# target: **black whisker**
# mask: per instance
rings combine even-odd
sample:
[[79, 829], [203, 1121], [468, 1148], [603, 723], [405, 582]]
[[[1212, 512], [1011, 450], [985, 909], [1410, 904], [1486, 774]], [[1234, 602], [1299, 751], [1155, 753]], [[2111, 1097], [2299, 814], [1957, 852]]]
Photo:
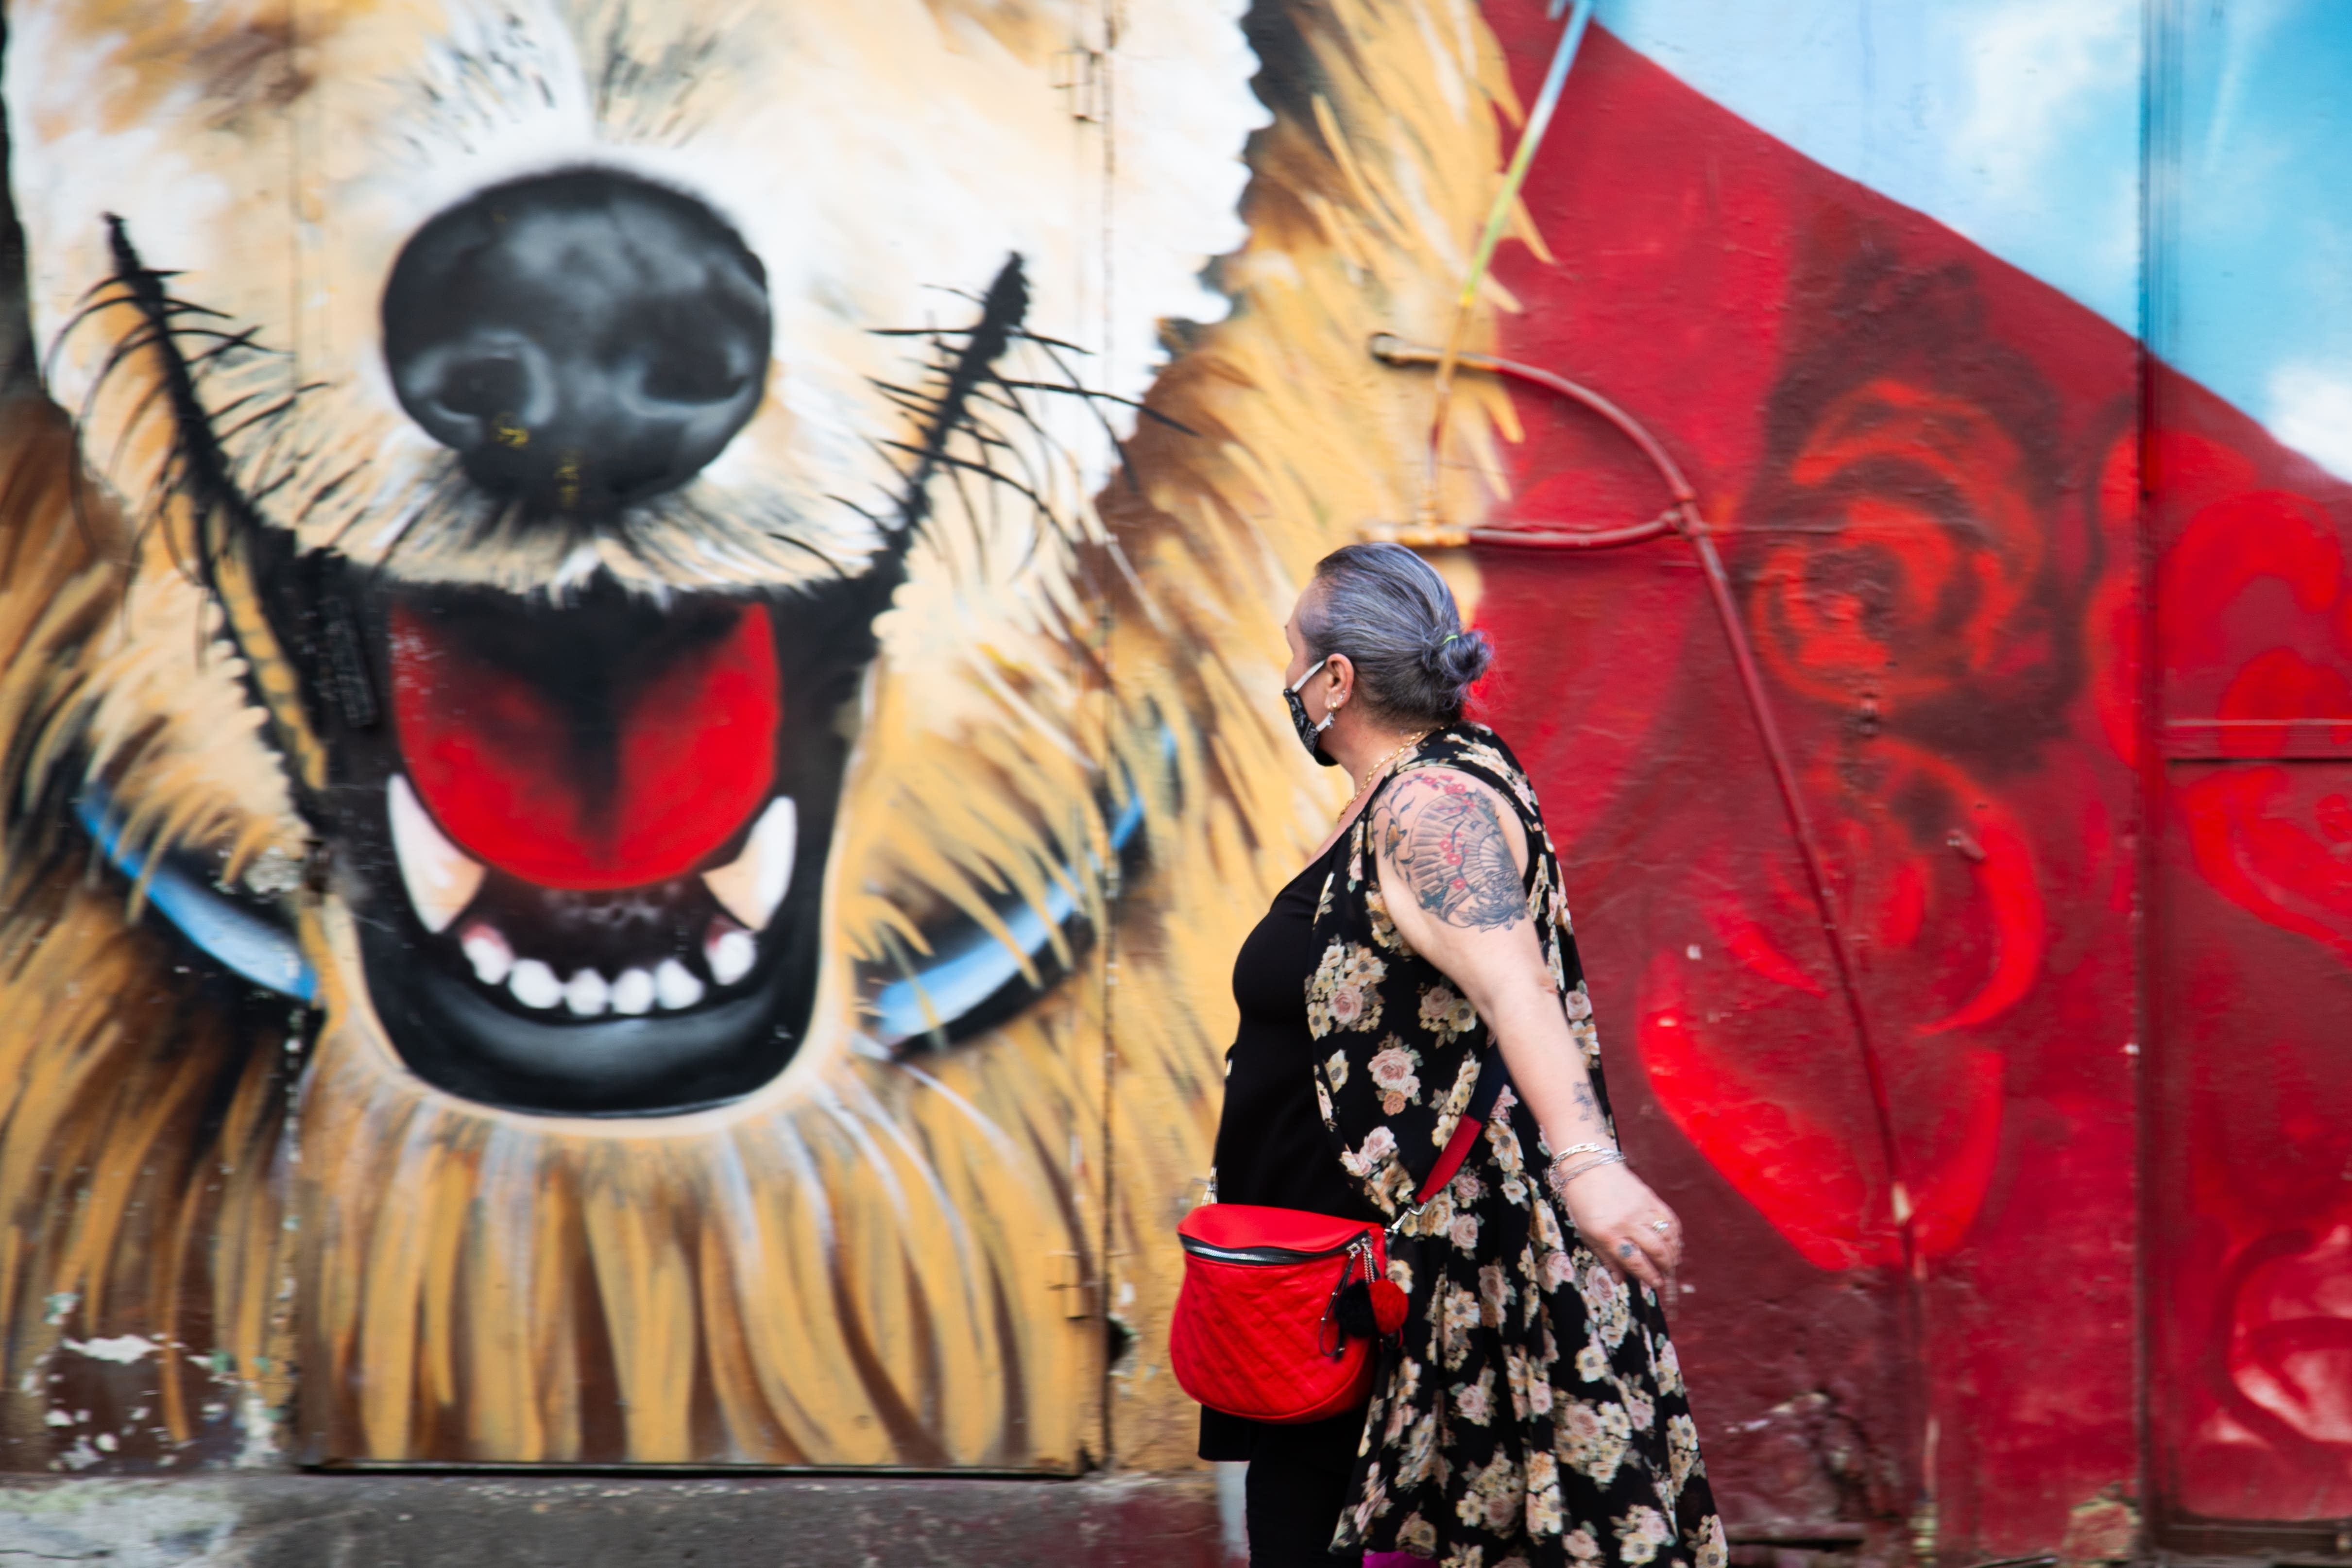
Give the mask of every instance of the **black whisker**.
[[1016, 416], [1031, 431], [1050, 447], [1059, 448], [1060, 443], [1038, 420], [1015, 392], [1011, 390], [1011, 384], [992, 374], [991, 381], [999, 387], [1005, 389], [1007, 395], [1000, 405]]
[[[926, 460], [942, 466], [981, 474], [1024, 495], [1042, 510], [1051, 515], [1051, 504], [1032, 488], [983, 464], [972, 462], [936, 449], [924, 451]], [[899, 443], [886, 442], [880, 444], [913, 453], [919, 449]]]
[[235, 412], [238, 408], [271, 395], [266, 391], [257, 391], [241, 395], [216, 408], [207, 410], [210, 416], [216, 420]]
[[[217, 328], [196, 326], [173, 326], [167, 329], [175, 339], [215, 339], [233, 344], [250, 342], [257, 329], [251, 329], [240, 333], [226, 332]], [[220, 316], [219, 312], [207, 311], [208, 315]]]
[[306, 388], [299, 388], [276, 403], [249, 416], [226, 428], [215, 432], [214, 439], [224, 446], [255, 425], [276, 417], [291, 410]]
[[164, 395], [164, 388], [159, 384], [149, 387], [134, 405], [119, 433], [107, 467], [109, 472], [117, 468], [133, 435], [157, 405]]
[[93, 416], [97, 401], [113, 373], [136, 354], [166, 340], [167, 331], [142, 321], [141, 325], [120, 340], [100, 366], [85, 395], [78, 423], [86, 424]]
[[294, 399], [287, 398], [273, 407], [259, 410], [240, 422], [227, 436], [240, 435], [252, 428], [262, 432], [259, 440], [247, 443], [241, 449], [226, 445], [227, 437], [222, 437], [225, 466], [249, 503], [255, 498], [252, 483], [282, 468], [288, 479], [299, 473], [308, 454], [299, 452], [281, 465], [278, 448], [296, 424], [287, 416], [292, 412]]
[[[949, 479], [961, 506], [974, 549], [977, 565], [982, 581], [988, 577], [987, 531], [964, 480], [963, 465], [958, 464], [950, 468]], [[988, 493], [993, 498], [995, 492], [992, 488]], [[992, 513], [989, 521], [992, 525], [994, 520]]]
[[877, 383], [876, 386], [891, 405], [919, 418], [929, 418], [937, 414], [937, 404], [931, 398], [914, 396]]
[[127, 293], [103, 300], [90, 300], [89, 296], [117, 281], [110, 278], [86, 293], [82, 298], [87, 301], [59, 327], [42, 360], [41, 370], [45, 380], [53, 378], [57, 355], [62, 353], [70, 335], [92, 317], [105, 310], [135, 303]]
[[[215, 363], [242, 348], [254, 348], [252, 341], [260, 329], [253, 328], [242, 333], [229, 335], [226, 340], [187, 360], [195, 380], [201, 381]], [[255, 349], [257, 353], [268, 351]]]
[[363, 471], [373, 460], [362, 457], [327, 481], [310, 491], [296, 519], [297, 523], [306, 521], [314, 510], [331, 500], [345, 484]]
[[838, 578], [846, 582], [852, 574], [847, 567], [814, 543], [799, 536], [789, 528], [767, 531], [766, 536], [797, 549], [817, 560]]
[[1048, 383], [1008, 380], [999, 377], [1001, 384], [1016, 388], [1108, 402], [1134, 410], [1145, 416], [1187, 436], [1198, 436], [1198, 432], [1151, 406], [1146, 402], [1078, 385], [1064, 385]]
[[[886, 537], [898, 531], [898, 527], [877, 513], [842, 495], [827, 492], [824, 498], [847, 508]], [[849, 574], [845, 571], [842, 574], [845, 580]]]
[[[927, 489], [931, 476], [941, 468], [984, 468], [949, 457], [944, 447], [963, 417], [964, 409], [974, 389], [987, 377], [1025, 318], [1029, 299], [1023, 260], [1017, 253], [1010, 256], [981, 300], [982, 314], [950, 363], [939, 366], [945, 377], [937, 404], [938, 412], [919, 446], [882, 442], [883, 447], [905, 451], [915, 460], [912, 470], [903, 475], [907, 487], [901, 504], [903, 518], [895, 544], [877, 568], [884, 575], [903, 578], [905, 552], [929, 510]], [[940, 358], [946, 361], [946, 345], [940, 343]]]
[[1024, 414], [1024, 407], [1016, 398], [1002, 394], [993, 384], [996, 379], [992, 377], [990, 383], [985, 383], [974, 388], [974, 397], [994, 407], [1016, 414]]
[[[868, 384], [881, 390], [899, 393], [908, 395], [934, 401], [940, 395], [939, 392], [918, 386], [911, 386], [873, 376], [867, 376]], [[935, 362], [929, 368], [935, 373], [941, 373], [944, 367]]]
[[[1003, 388], [1010, 409], [1047, 445], [1061, 449], [1061, 445], [1030, 411], [1030, 406], [1021, 400], [1021, 388], [1035, 388], [1052, 393], [1069, 389], [1034, 381], [1009, 381], [1003, 376], [992, 376], [992, 381]], [[1119, 469], [1132, 487], [1137, 483], [1133, 467], [1127, 459], [1127, 447], [1117, 430], [1110, 429], [1110, 421], [1101, 416], [1101, 411], [1096, 411], [1096, 416], [1103, 426], [1103, 438], [1110, 442], [1110, 448], [1119, 460]]]
[[[1066, 391], [1080, 395], [1083, 405], [1093, 413], [1118, 457], [1120, 471], [1132, 493], [1140, 493], [1141, 486], [1129, 456], [1127, 446], [1094, 401], [1096, 395], [1108, 396], [1112, 395], [1089, 393], [1073, 369], [1063, 362], [1055, 345], [1045, 344], [1043, 340], [1031, 340], [1039, 343], [1048, 362], [1065, 379], [1067, 388], [1058, 388], [1041, 383], [1039, 391]], [[1138, 403], [1137, 407], [1155, 418], [1162, 420], [1189, 435], [1194, 433]]]
[[267, 499], [292, 481], [296, 471], [291, 468], [276, 479], [254, 490], [248, 498], [249, 501], [257, 502]]
[[[323, 390], [324, 384], [312, 383], [295, 386], [278, 405], [257, 412], [214, 438], [224, 452], [229, 451], [228, 443], [249, 428], [260, 426], [268, 433], [256, 449], [236, 454], [235, 462], [237, 474], [263, 475], [278, 466], [278, 446], [299, 425], [289, 417], [304, 395]], [[315, 447], [298, 452], [284, 461], [287, 479], [291, 479], [307, 468], [318, 450]], [[282, 484], [272, 484], [273, 493]]]
[[1051, 349], [1058, 349], [1091, 358], [1094, 352], [1082, 346], [1061, 340], [1024, 331], [1017, 331], [1011, 335], [1018, 341], [1033, 343]]
[[[226, 564], [258, 530], [255, 503], [238, 489], [211, 414], [202, 403], [184, 341], [214, 342], [221, 353], [261, 351], [238, 334], [189, 324], [190, 318], [225, 320], [223, 313], [171, 297], [165, 286], [172, 274], [149, 268], [139, 255], [121, 217], [108, 214], [106, 221], [116, 280], [124, 302], [137, 312], [142, 325], [118, 343], [100, 374], [91, 384], [92, 396], [132, 354], [152, 350], [155, 381], [172, 411], [174, 437], [158, 476], [158, 492], [185, 502], [187, 531], [167, 526], [169, 506], [152, 507], [138, 531], [142, 541], [159, 529], [176, 567], [217, 597]], [[300, 724], [257, 690], [257, 704], [279, 726]], [[239, 429], [273, 416], [267, 410], [248, 416]], [[291, 751], [295, 735], [280, 734], [281, 744]], [[299, 387], [278, 412], [301, 395]]]
[[866, 437], [865, 444], [881, 454], [883, 460], [896, 478], [912, 484], [914, 470], [910, 468], [902, 468], [897, 458], [889, 455], [888, 448], [895, 447], [899, 450], [911, 451], [919, 450], [898, 443], [889, 442], [878, 437]]
[[[122, 280], [118, 274], [110, 273], [86, 289], [77, 300], [77, 305], [83, 308], [78, 314], [86, 314], [90, 310], [101, 308], [107, 302], [93, 302], [93, 297], [109, 289], [121, 286]], [[131, 303], [128, 290], [112, 303]], [[73, 323], [69, 320], [68, 328]]]
[[[995, 433], [992, 427], [984, 425], [968, 410], [961, 427], [986, 451], [1008, 453], [1020, 466], [1024, 476], [1033, 489], [1043, 490], [1043, 477], [1033, 464], [1028, 450]], [[1057, 445], [1048, 434], [1029, 420], [1031, 426], [1049, 447]], [[1023, 414], [1025, 420], [1025, 411], [1014, 409]]]

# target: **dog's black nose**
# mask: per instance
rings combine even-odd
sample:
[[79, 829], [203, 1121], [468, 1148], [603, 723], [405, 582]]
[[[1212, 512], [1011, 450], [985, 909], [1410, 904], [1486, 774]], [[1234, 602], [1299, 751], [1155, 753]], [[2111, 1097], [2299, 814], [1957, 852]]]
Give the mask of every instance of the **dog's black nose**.
[[686, 482], [713, 458], [750, 417], [761, 396], [772, 337], [763, 268], [733, 229], [697, 200], [628, 175], [578, 169], [493, 187], [436, 216], [410, 239], [394, 268], [382, 303], [386, 361], [402, 405], [434, 437], [456, 451], [474, 482], [534, 513], [604, 513]]

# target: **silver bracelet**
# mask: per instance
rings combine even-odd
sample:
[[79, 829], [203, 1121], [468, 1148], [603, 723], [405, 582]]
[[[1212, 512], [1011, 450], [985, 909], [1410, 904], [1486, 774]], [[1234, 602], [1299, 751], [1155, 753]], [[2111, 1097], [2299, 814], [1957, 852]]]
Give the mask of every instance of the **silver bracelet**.
[[1599, 1154], [1615, 1152], [1616, 1149], [1612, 1142], [1592, 1142], [1572, 1144], [1565, 1147], [1552, 1155], [1549, 1163], [1554, 1167], [1570, 1158], [1580, 1154]]
[[1562, 1174], [1553, 1174], [1552, 1184], [1556, 1192], [1563, 1190], [1567, 1184], [1582, 1174], [1607, 1165], [1625, 1163], [1626, 1156], [1621, 1152], [1612, 1151], [1591, 1160]]

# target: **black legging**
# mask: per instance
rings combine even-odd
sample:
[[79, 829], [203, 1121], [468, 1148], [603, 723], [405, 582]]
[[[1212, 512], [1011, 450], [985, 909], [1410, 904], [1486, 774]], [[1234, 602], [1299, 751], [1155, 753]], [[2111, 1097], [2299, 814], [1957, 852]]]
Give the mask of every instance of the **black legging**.
[[1347, 1484], [1356, 1458], [1364, 1416], [1360, 1411], [1329, 1420], [1294, 1426], [1268, 1426], [1258, 1429], [1245, 1479], [1245, 1513], [1252, 1568], [1359, 1568], [1360, 1552], [1332, 1553], [1328, 1546], [1347, 1500]]

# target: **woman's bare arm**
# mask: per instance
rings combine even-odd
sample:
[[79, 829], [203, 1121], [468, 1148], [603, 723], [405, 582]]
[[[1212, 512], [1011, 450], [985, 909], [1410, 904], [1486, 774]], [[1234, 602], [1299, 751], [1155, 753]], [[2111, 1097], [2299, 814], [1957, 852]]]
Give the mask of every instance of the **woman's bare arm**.
[[[1553, 1151], [1588, 1142], [1615, 1146], [1600, 1110], [1581, 1050], [1572, 1037], [1526, 904], [1522, 880], [1529, 847], [1518, 818], [1484, 784], [1453, 770], [1425, 767], [1392, 783], [1375, 807], [1370, 826], [1382, 898], [1401, 936], [1451, 979], [1491, 1028], [1504, 1054], [1516, 1094], [1531, 1110]], [[1660, 1289], [1679, 1258], [1680, 1228], [1670, 1210], [1622, 1164], [1610, 1164], [1578, 1176], [1560, 1195], [1583, 1239], [1612, 1267]]]

